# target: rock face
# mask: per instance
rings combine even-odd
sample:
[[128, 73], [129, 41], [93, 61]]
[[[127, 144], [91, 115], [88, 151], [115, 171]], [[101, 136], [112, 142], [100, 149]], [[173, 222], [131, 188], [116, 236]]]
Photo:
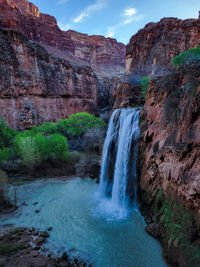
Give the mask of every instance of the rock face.
[[165, 73], [172, 70], [173, 68], [171, 61], [175, 56], [188, 49], [193, 48], [199, 43], [200, 37], [200, 19], [192, 19], [182, 20], [175, 18], [165, 18], [156, 23], [150, 23], [148, 24], [130, 39], [130, 41], [126, 48], [126, 68], [127, 72], [131, 72], [135, 75], [142, 76], [150, 76]]
[[115, 97], [114, 109], [121, 108], [125, 108], [132, 107], [141, 106], [145, 103], [144, 102], [141, 91], [141, 85], [131, 85], [131, 83], [127, 82], [126, 82], [122, 84], [116, 92]]
[[119, 74], [125, 72], [125, 45], [118, 43], [115, 39], [107, 38], [100, 36], [90, 36], [73, 31], [69, 31], [65, 32], [60, 30], [54, 17], [40, 13], [39, 9], [33, 4], [26, 0], [0, 0], [0, 43], [0, 56], [1, 60], [0, 67], [0, 117], [4, 117], [9, 125], [19, 130], [29, 128], [34, 125], [39, 125], [45, 121], [55, 121], [66, 117], [73, 113], [84, 111], [97, 114], [99, 110], [104, 110], [106, 106], [111, 108], [114, 102], [114, 94], [120, 85], [123, 74]]
[[200, 212], [199, 208], [200, 202], [199, 196], [200, 192], [200, 176], [199, 172], [200, 160], [199, 156], [200, 152], [200, 137], [199, 133], [200, 129], [200, 70], [199, 66], [187, 66], [163, 77], [154, 79], [150, 82], [143, 113], [146, 112], [147, 128], [143, 133], [142, 148], [144, 152], [144, 166], [142, 172], [140, 186], [152, 195], [157, 188], [162, 187], [164, 194], [170, 196], [178, 198], [186, 207], [195, 211], [198, 216], [200, 216]]
[[67, 31], [61, 31], [58, 26], [55, 18], [49, 15], [40, 13], [39, 9], [33, 4], [26, 0], [0, 0], [0, 27], [2, 27], [17, 30], [25, 35], [28, 39], [36, 41], [45, 46], [50, 52], [62, 57], [73, 62], [90, 65], [94, 70], [105, 74], [108, 73], [125, 72], [125, 45], [116, 41], [116, 39], [108, 38], [101, 36], [89, 36], [86, 34], [82, 34], [71, 30]]
[[74, 65], [63, 59], [48, 53], [46, 49], [37, 43], [27, 40], [22, 34], [8, 30], [0, 30], [0, 116], [5, 118], [9, 125], [19, 130], [30, 128], [31, 126], [40, 124], [45, 121], [55, 121], [60, 118], [65, 118], [69, 115], [80, 111], [95, 112], [97, 107], [98, 85], [98, 79], [90, 66], [84, 66]]
[[[146, 98], [146, 103], [142, 112], [140, 124], [141, 128], [140, 161], [141, 176], [140, 181], [141, 199], [145, 199], [144, 203], [150, 206], [148, 210], [154, 213], [150, 216], [149, 225], [146, 229], [157, 237], [161, 237], [165, 250], [165, 255], [173, 266], [199, 266], [200, 262], [200, 252], [199, 248], [200, 236], [200, 166], [200, 137], [199, 133], [200, 129], [200, 64], [198, 65], [187, 65], [178, 69], [174, 72], [160, 77], [154, 78], [150, 81]], [[160, 198], [161, 191], [163, 195], [161, 202]]]

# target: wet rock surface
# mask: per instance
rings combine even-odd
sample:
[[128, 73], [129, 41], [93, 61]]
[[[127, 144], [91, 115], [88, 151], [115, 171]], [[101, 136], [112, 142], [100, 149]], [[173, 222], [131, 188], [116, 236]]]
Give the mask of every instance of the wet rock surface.
[[12, 228], [8, 230], [4, 230], [0, 232], [0, 262], [1, 266], [13, 267], [16, 266], [23, 266], [27, 267], [34, 266], [47, 266], [51, 267], [56, 266], [75, 266], [79, 267], [82, 266], [86, 266], [86, 263], [79, 259], [73, 258], [75, 259], [70, 259], [68, 254], [64, 253], [59, 257], [54, 257], [56, 256], [50, 254], [43, 246], [47, 241], [49, 234], [48, 232], [42, 232], [33, 228], [28, 229], [26, 228]]

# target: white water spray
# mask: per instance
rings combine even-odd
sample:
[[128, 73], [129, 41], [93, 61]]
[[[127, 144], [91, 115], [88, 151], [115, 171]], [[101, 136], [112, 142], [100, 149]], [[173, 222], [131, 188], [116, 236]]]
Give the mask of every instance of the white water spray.
[[111, 201], [110, 204], [114, 211], [119, 211], [120, 214], [122, 210], [125, 211], [128, 207], [131, 199], [136, 205], [137, 179], [137, 175], [136, 166], [138, 147], [138, 142], [140, 134], [139, 121], [139, 108], [130, 108], [128, 109], [119, 109], [114, 111], [110, 120], [106, 138], [104, 145], [102, 163], [100, 181], [100, 190], [101, 196], [111, 197]]

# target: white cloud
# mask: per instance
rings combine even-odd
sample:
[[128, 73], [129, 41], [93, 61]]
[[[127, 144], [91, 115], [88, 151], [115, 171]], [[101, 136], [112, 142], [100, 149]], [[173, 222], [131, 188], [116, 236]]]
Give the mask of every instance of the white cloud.
[[141, 21], [139, 20], [143, 19], [144, 16], [140, 14], [138, 14], [138, 10], [135, 8], [128, 8], [124, 9], [121, 15], [123, 18], [124, 16], [124, 20], [122, 22], [123, 25], [126, 25], [134, 21]]
[[106, 35], [107, 39], [108, 37], [111, 38], [116, 34], [114, 32], [110, 32]]
[[74, 24], [75, 23], [79, 23], [80, 22], [86, 17], [90, 16], [93, 12], [103, 9], [105, 6], [105, 0], [97, 0], [95, 4], [90, 5], [83, 10], [80, 14], [80, 15], [73, 19]]
[[128, 8], [124, 10], [122, 14], [123, 16], [127, 17], [131, 17], [137, 13], [137, 10], [134, 8]]
[[108, 37], [112, 38], [115, 34], [115, 32], [116, 26], [111, 26], [107, 27], [107, 32], [106, 36], [108, 39]]
[[58, 3], [60, 5], [62, 5], [68, 2], [70, 0], [58, 0], [57, 4]]
[[141, 20], [145, 17], [142, 15], [136, 15], [138, 16], [134, 16], [128, 19], [124, 20], [123, 24], [124, 22], [124, 26], [125, 25], [130, 23], [134, 21], [136, 21], [136, 22]]
[[60, 21], [58, 21], [58, 25], [61, 30], [66, 31], [70, 29], [71, 28], [70, 24], [65, 24]]
[[124, 20], [124, 22], [123, 22], [125, 25], [131, 23], [133, 20], [133, 18], [129, 18], [129, 19]]

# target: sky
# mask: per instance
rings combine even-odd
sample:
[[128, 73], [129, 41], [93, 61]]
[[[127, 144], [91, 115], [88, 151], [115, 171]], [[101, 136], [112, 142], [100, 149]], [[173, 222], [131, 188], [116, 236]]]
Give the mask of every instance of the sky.
[[73, 30], [91, 35], [103, 35], [107, 37], [115, 38], [120, 42], [127, 44], [132, 35], [145, 26], [148, 22], [156, 22], [165, 17], [177, 17], [181, 19], [194, 18], [198, 18], [198, 12], [200, 9], [200, 0], [125, 0], [31, 0], [40, 10], [43, 13], [52, 15], [56, 18], [59, 26], [63, 30]]

